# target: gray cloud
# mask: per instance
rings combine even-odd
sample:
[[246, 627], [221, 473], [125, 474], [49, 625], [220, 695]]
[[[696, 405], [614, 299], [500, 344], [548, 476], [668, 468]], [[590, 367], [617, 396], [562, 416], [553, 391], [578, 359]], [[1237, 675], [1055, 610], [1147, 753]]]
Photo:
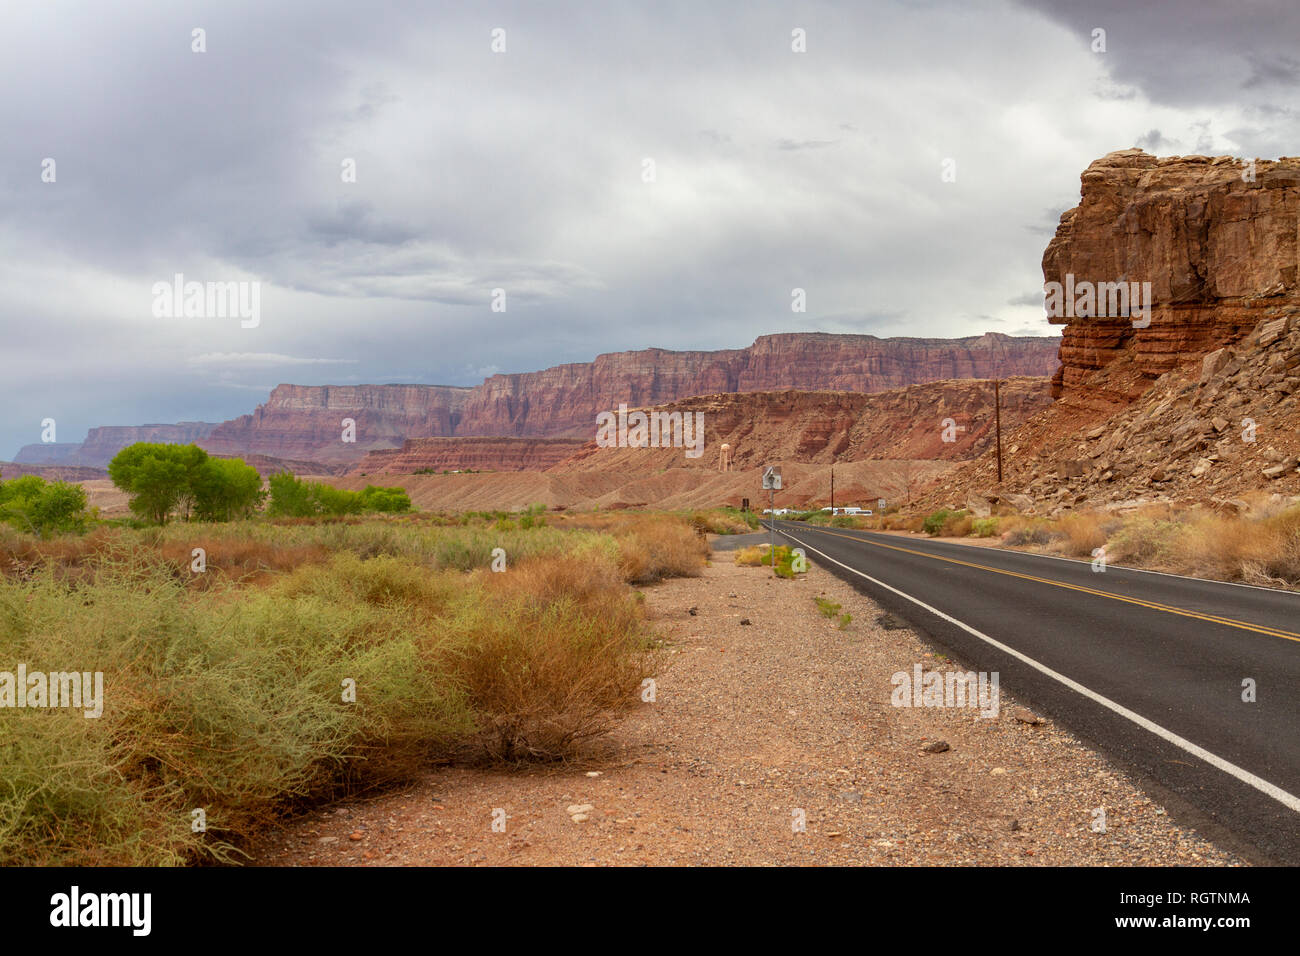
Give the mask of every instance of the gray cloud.
[[[735, 348], [771, 331], [816, 330], [933, 336], [979, 334], [991, 323], [1055, 334], [1041, 319], [1041, 253], [1088, 162], [1151, 129], [1179, 148], [1269, 156], [1295, 153], [1300, 130], [1292, 105], [1294, 15], [1279, 2], [1240, 10], [1189, 2], [1185, 16], [1121, 3], [909, 3], [536, 3], [466, 4], [327, 0], [95, 3], [28, 4], [0, 33], [0, 314], [0, 459], [39, 437], [39, 420], [56, 416], [63, 441], [98, 424], [224, 419], [250, 410], [273, 376], [304, 383], [421, 381], [473, 385], [489, 370], [524, 371], [626, 348]], [[179, 272], [202, 281], [260, 281], [262, 322], [253, 330], [226, 319], [153, 319], [150, 286]], [[1092, 54], [1087, 41], [1093, 25], [1108, 29], [1108, 53]], [[190, 52], [193, 27], [207, 29], [207, 53]], [[492, 28], [507, 30], [507, 52], [490, 51]], [[791, 289], [805, 289], [808, 312], [791, 312]], [[40, 181], [43, 158], [57, 160], [57, 182]], [[806, 30], [807, 53], [790, 50], [793, 28]], [[493, 289], [506, 290], [507, 311], [491, 311]], [[954, 183], [940, 177], [947, 158], [957, 161]], [[343, 180], [344, 161], [355, 161], [356, 182]], [[203, 356], [273, 356], [229, 362]]]

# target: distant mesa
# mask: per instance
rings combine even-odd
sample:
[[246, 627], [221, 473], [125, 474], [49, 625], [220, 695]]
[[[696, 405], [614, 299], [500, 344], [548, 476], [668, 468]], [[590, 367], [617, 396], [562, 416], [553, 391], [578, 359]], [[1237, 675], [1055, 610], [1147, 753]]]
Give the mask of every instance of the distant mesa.
[[[104, 467], [120, 448], [135, 441], [194, 441], [218, 456], [296, 461], [311, 466], [317, 473], [330, 474], [355, 467], [371, 453], [401, 450], [408, 440], [443, 438], [589, 438], [594, 432], [597, 414], [620, 406], [648, 407], [699, 395], [787, 390], [830, 390], [868, 394], [934, 381], [1020, 375], [1045, 376], [1056, 371], [1058, 337], [1015, 337], [997, 333], [960, 338], [898, 338], [826, 333], [791, 333], [761, 336], [748, 348], [710, 351], [643, 350], [602, 354], [590, 362], [561, 365], [535, 372], [493, 375], [476, 387], [432, 385], [279, 386], [253, 412], [219, 424], [181, 423], [176, 425], [110, 426], [94, 429], [80, 446], [24, 446], [15, 462]], [[462, 460], [442, 447], [429, 468]], [[356, 442], [342, 441], [344, 418], [356, 422]], [[500, 445], [502, 465], [520, 454], [516, 447]]]

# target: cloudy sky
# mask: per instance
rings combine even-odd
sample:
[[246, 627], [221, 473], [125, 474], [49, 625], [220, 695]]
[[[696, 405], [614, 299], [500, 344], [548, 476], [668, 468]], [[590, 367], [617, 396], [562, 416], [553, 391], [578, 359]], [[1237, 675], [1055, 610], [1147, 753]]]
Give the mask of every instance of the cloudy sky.
[[[40, 438], [42, 418], [56, 419], [59, 441], [79, 441], [93, 425], [225, 419], [253, 409], [276, 383], [411, 382], [473, 385], [495, 371], [525, 371], [621, 349], [742, 347], [763, 333], [810, 330], [890, 335], [1053, 334], [1042, 317], [1040, 257], [1061, 212], [1077, 202], [1080, 171], [1097, 156], [1137, 145], [1159, 154], [1299, 155], [1300, 13], [1293, 0], [1164, 2], [1120, 0], [875, 0], [868, 2], [461, 3], [318, 0], [59, 2], [10, 5], [0, 46], [0, 460]], [[180, 273], [189, 281], [260, 283], [260, 322], [247, 329], [236, 316], [156, 316], [153, 286]], [[806, 312], [791, 311], [792, 289], [805, 289]], [[505, 311], [492, 311], [493, 289], [505, 290]], [[1094, 52], [1094, 29], [1105, 30], [1105, 52]]]

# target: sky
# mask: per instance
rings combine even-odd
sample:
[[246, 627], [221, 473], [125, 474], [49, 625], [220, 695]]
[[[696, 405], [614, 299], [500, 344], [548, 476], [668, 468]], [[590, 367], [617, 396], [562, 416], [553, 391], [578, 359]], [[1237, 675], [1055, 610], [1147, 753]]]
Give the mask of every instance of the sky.
[[[39, 440], [53, 418], [58, 441], [80, 441], [94, 425], [223, 420], [253, 410], [276, 384], [421, 383], [471, 385], [496, 372], [523, 372], [628, 348], [736, 349], [769, 332], [816, 331], [938, 337], [984, 333], [1055, 335], [1043, 316], [1041, 257], [1062, 212], [1077, 203], [1082, 169], [1109, 151], [1139, 146], [1159, 155], [1220, 154], [1267, 158], [1300, 153], [1300, 7], [1292, 1], [890, 0], [845, 3], [761, 2], [460, 3], [317, 0], [60, 2], [9, 5], [0, 44], [0, 460]], [[214, 308], [169, 315], [159, 286], [179, 275], [195, 283], [257, 283], [257, 321]]]

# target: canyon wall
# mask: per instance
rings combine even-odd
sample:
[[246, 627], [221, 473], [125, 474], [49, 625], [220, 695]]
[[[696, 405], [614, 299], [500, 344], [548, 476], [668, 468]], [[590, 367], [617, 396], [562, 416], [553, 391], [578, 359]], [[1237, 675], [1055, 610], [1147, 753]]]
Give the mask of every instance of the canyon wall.
[[1067, 281], [1097, 283], [1131, 282], [1150, 283], [1152, 306], [1149, 326], [1135, 329], [1132, 318], [1052, 316], [1050, 321], [1065, 325], [1054, 387], [1054, 398], [1080, 386], [1089, 375], [1125, 354], [1140, 375], [1131, 381], [1138, 391], [1180, 362], [1241, 339], [1261, 321], [1300, 305], [1297, 280], [1298, 216], [1300, 209], [1300, 158], [1256, 162], [1253, 169], [1233, 157], [1154, 157], [1136, 148], [1112, 153], [1094, 162], [1082, 173], [1081, 203], [1064, 214], [1043, 258], [1044, 283]]
[[151, 424], [135, 426], [103, 426], [90, 429], [85, 440], [79, 443], [37, 444], [24, 446], [14, 458], [16, 464], [55, 464], [100, 469], [104, 468], [121, 449], [136, 442], [171, 443], [187, 444], [204, 438], [217, 427], [216, 423], [182, 422], [173, 424]]
[[[399, 447], [406, 438], [454, 435], [469, 388], [447, 386], [402, 385], [319, 386], [278, 385], [267, 402], [251, 413], [221, 424], [199, 444], [213, 454], [242, 457], [251, 455], [310, 460], [331, 464], [356, 461], [373, 449]], [[344, 442], [344, 418], [355, 422], [355, 442]]]
[[[407, 438], [481, 437], [585, 438], [594, 434], [596, 415], [624, 403], [631, 407], [656, 405], [702, 394], [799, 389], [873, 393], [941, 379], [1021, 375], [1049, 376], [1056, 367], [1059, 341], [1052, 337], [1013, 337], [996, 333], [956, 339], [890, 338], [822, 333], [796, 333], [764, 336], [746, 349], [677, 352], [655, 349], [605, 354], [588, 363], [571, 363], [536, 372], [493, 376], [474, 388], [404, 385], [330, 386], [277, 385], [267, 402], [251, 414], [221, 424], [200, 444], [215, 454], [244, 456], [254, 454], [336, 463], [360, 461], [369, 451], [399, 448]], [[344, 417], [356, 420], [356, 443], [341, 441]]]
[[[796, 390], [877, 393], [940, 380], [1049, 375], [1056, 369], [1059, 340], [1054, 337], [1013, 337], [997, 333], [953, 339], [897, 338], [823, 333], [793, 333], [763, 336], [744, 349], [678, 352], [656, 349], [602, 354], [592, 362], [566, 364], [535, 372], [492, 376], [476, 387], [423, 385], [277, 386], [257, 410], [214, 426], [204, 423], [96, 428], [80, 446], [27, 446], [15, 461], [103, 467], [120, 448], [134, 441], [196, 442], [214, 455], [257, 459], [272, 468], [271, 458], [316, 465], [323, 474], [360, 462], [369, 452], [400, 449], [407, 439], [461, 437], [590, 438], [601, 411], [658, 405], [698, 395]], [[435, 455], [423, 468], [494, 467], [486, 462], [519, 459], [525, 467], [546, 466], [517, 449], [501, 446], [474, 465], [470, 447], [447, 458], [448, 450], [411, 449], [408, 465], [427, 452]], [[354, 441], [345, 440], [345, 418], [354, 421]]]
[[586, 434], [593, 430], [596, 413], [627, 403], [629, 407], [659, 405], [698, 394], [787, 390], [828, 390], [873, 393], [944, 379], [1051, 375], [1057, 364], [1058, 339], [1047, 337], [1013, 337], [997, 333], [955, 339], [893, 338], [825, 333], [790, 333], [759, 337], [749, 348], [717, 351], [673, 352], [656, 349], [600, 355], [592, 362], [558, 366], [538, 372], [493, 376], [472, 391], [457, 434], [554, 437]]

